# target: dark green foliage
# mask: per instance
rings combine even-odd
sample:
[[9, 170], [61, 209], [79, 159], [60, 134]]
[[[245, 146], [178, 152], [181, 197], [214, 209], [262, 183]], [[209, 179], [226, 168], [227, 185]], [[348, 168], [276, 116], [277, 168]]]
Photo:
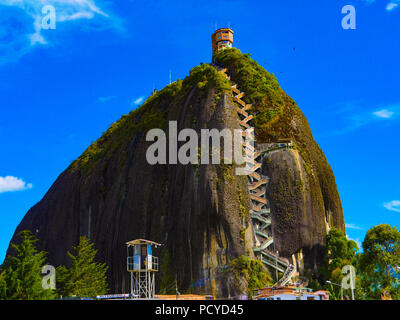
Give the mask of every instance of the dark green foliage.
[[263, 288], [267, 286], [272, 285], [272, 279], [266, 268], [264, 266], [261, 261], [252, 259], [243, 255], [231, 261], [229, 264], [228, 272], [233, 273], [236, 278], [243, 277], [247, 282], [248, 292], [251, 297], [252, 290]]
[[15, 255], [8, 257], [5, 264], [5, 270], [0, 276], [0, 298], [5, 298], [12, 300], [41, 300], [52, 299], [54, 298], [54, 294], [52, 290], [46, 290], [42, 288], [42, 268], [46, 263], [46, 251], [38, 252], [36, 245], [37, 239], [31, 232], [26, 230], [19, 233], [18, 235], [21, 240], [21, 244], [10, 244], [15, 251]]
[[259, 143], [268, 142], [274, 142], [279, 138], [289, 138], [294, 136], [290, 127], [290, 118], [300, 112], [299, 111], [293, 100], [284, 93], [274, 75], [269, 73], [255, 61], [251, 59], [249, 54], [243, 54], [236, 48], [222, 50], [215, 57], [216, 63], [228, 69], [231, 76], [232, 80], [238, 84], [241, 91], [245, 93], [244, 101], [253, 105], [250, 112], [254, 117], [254, 121], [257, 139]]
[[229, 81], [220, 73], [214, 67], [209, 64], [203, 64], [196, 67], [191, 70], [189, 75], [183, 82], [183, 86], [184, 92], [191, 88], [195, 85], [200, 89], [205, 91], [211, 87], [215, 88], [216, 94], [216, 99], [218, 100], [223, 92], [231, 90], [231, 85]]
[[357, 262], [356, 255], [358, 248], [357, 244], [352, 240], [348, 240], [344, 233], [336, 228], [332, 228], [329, 232], [326, 237], [326, 249], [325, 247], [326, 260], [328, 264], [328, 271], [333, 271], [334, 269], [344, 267], [342, 266], [350, 264], [356, 266]]
[[108, 288], [106, 274], [108, 267], [103, 263], [99, 263], [95, 262], [95, 258], [97, 251], [92, 243], [84, 236], [82, 236], [77, 247], [73, 247], [73, 253], [67, 253], [71, 261], [71, 267], [59, 266], [57, 269], [57, 290], [59, 294], [64, 297], [70, 297], [74, 295], [80, 297], [93, 297], [99, 295], [107, 294]]
[[263, 128], [271, 121], [277, 117], [283, 110], [284, 101], [283, 96], [283, 92], [277, 80], [274, 75], [269, 73], [256, 62], [250, 58], [250, 54], [241, 54], [240, 50], [234, 48], [225, 50], [217, 54], [215, 58], [216, 62], [228, 68], [233, 77], [235, 82], [239, 84], [240, 90], [246, 93], [245, 102], [253, 104], [255, 126], [258, 128]]
[[397, 228], [386, 224], [382, 224], [374, 227], [368, 231], [363, 242], [363, 253], [360, 258], [360, 268], [363, 274], [362, 279], [363, 283], [363, 287], [369, 297], [379, 299], [384, 291], [388, 291], [394, 299], [400, 299], [400, 272], [398, 268], [400, 265], [400, 233]]
[[[323, 265], [320, 270], [322, 274], [322, 282], [325, 289], [329, 291], [332, 299], [340, 299], [341, 297], [340, 287], [327, 284], [326, 281], [330, 281], [337, 284], [341, 284], [343, 278], [342, 269], [345, 265], [353, 265], [357, 269], [358, 266], [357, 261], [357, 257], [358, 245], [352, 240], [348, 240], [344, 233], [336, 228], [331, 228], [326, 237], [325, 255]], [[356, 279], [359, 285], [359, 279]]]
[[1, 271], [1, 268], [0, 271], [0, 300], [5, 300], [7, 297], [7, 285], [5, 277], [5, 271]]
[[[400, 233], [396, 228], [386, 224], [381, 224], [370, 229], [367, 233], [363, 242], [363, 253], [357, 253], [357, 244], [353, 241], [347, 239], [343, 232], [332, 228], [327, 236], [327, 243], [325, 253], [324, 265], [320, 270], [323, 275], [323, 282], [330, 281], [337, 284], [341, 284], [343, 278], [342, 267], [346, 265], [353, 265], [356, 269], [356, 280], [355, 299], [380, 299], [383, 292], [388, 291], [394, 300], [400, 298], [400, 273], [397, 268], [400, 264]], [[340, 287], [325, 284], [324, 288], [330, 291], [332, 299], [341, 299]], [[350, 295], [350, 293], [344, 290], [344, 294]]]

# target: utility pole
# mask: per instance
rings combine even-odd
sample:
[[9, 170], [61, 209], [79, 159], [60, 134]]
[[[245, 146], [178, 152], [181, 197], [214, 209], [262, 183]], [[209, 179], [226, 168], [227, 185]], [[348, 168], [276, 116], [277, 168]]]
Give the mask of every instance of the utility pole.
[[175, 283], [175, 287], [176, 295], [176, 299], [177, 301], [180, 294], [179, 290], [178, 292], [177, 280], [177, 276], [176, 274]]
[[177, 283], [177, 279], [175, 279], [175, 286], [176, 296], [176, 300], [178, 300], [178, 294]]
[[341, 289], [341, 300], [343, 300], [343, 286], [339, 284], [334, 283], [330, 281], [326, 281], [326, 283], [330, 284], [332, 289], [332, 293], [333, 291], [333, 286], [331, 285], [339, 286]]
[[354, 288], [355, 286], [353, 281], [354, 281], [355, 276], [353, 275], [354, 269], [355, 268], [350, 268], [350, 274], [351, 288], [352, 296], [352, 300], [356, 300], [354, 298]]

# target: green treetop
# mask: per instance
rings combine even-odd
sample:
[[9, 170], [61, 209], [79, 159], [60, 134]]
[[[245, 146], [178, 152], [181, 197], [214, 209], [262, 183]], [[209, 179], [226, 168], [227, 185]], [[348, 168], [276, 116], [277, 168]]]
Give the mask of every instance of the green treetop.
[[[342, 268], [346, 265], [351, 265], [357, 268], [357, 255], [358, 247], [355, 241], [347, 239], [346, 235], [341, 231], [332, 227], [326, 237], [326, 242], [324, 262], [323, 266], [321, 269], [323, 277], [324, 288], [329, 291], [332, 299], [341, 299], [341, 288], [335, 285], [325, 284], [328, 280], [333, 283], [341, 285], [342, 280], [344, 276], [342, 273]], [[356, 284], [360, 280], [356, 279]]]
[[5, 271], [1, 271], [1, 268], [0, 271], [0, 300], [4, 300], [8, 297], [6, 295], [7, 293], [7, 286], [5, 278]]
[[70, 268], [63, 266], [57, 267], [57, 282], [58, 292], [61, 296], [68, 297], [72, 296], [85, 297], [92, 297], [98, 295], [102, 295], [107, 293], [108, 289], [106, 274], [108, 268], [105, 263], [98, 263], [94, 261], [97, 251], [94, 247], [94, 244], [90, 242], [88, 238], [82, 236], [77, 247], [73, 247], [73, 253], [67, 252], [68, 255], [71, 261]]
[[54, 291], [47, 289], [47, 290], [42, 287], [42, 269], [46, 262], [46, 251], [38, 252], [35, 245], [37, 238], [29, 231], [25, 230], [18, 234], [21, 240], [21, 244], [10, 244], [14, 250], [14, 255], [7, 257], [5, 264], [5, 270], [0, 275], [0, 298], [5, 297], [3, 298], [14, 300], [44, 300], [54, 298]]
[[348, 240], [345, 234], [341, 231], [335, 228], [332, 228], [327, 235], [326, 240], [326, 255], [328, 267], [328, 271], [331, 272], [337, 268], [341, 268], [345, 265], [352, 264], [350, 265], [356, 266], [356, 253], [358, 249], [356, 242], [352, 240]]
[[368, 231], [363, 242], [363, 253], [360, 258], [360, 267], [363, 273], [363, 286], [370, 297], [378, 299], [384, 291], [388, 291], [393, 298], [400, 298], [400, 273], [399, 269], [400, 263], [400, 233], [396, 227], [392, 227], [387, 224], [382, 224], [374, 227]]

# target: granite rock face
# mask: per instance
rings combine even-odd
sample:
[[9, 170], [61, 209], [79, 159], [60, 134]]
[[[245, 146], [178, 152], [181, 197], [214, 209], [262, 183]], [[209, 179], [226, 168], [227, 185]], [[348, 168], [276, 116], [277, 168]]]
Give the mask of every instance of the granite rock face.
[[[99, 251], [98, 259], [107, 263], [111, 292], [129, 292], [129, 275], [126, 271], [126, 242], [138, 238], [148, 239], [164, 244], [155, 254], [163, 258], [168, 252], [171, 263], [161, 271], [159, 279], [169, 274], [177, 278], [180, 291], [208, 292], [221, 297], [233, 296], [243, 291], [245, 284], [240, 278], [238, 282], [224, 271], [231, 260], [243, 255], [253, 256], [253, 232], [249, 216], [250, 201], [247, 189], [247, 176], [235, 176], [235, 165], [184, 165], [180, 164], [150, 165], [146, 159], [146, 152], [152, 142], [146, 142], [146, 133], [153, 128], [168, 129], [168, 121], [177, 121], [178, 129], [192, 128], [200, 133], [200, 128], [240, 129], [238, 116], [229, 92], [230, 83], [210, 65], [202, 65], [193, 69], [185, 80], [173, 83], [151, 97], [140, 107], [114, 124], [74, 162], [61, 174], [41, 201], [29, 210], [19, 225], [11, 242], [17, 242], [16, 233], [26, 229], [32, 230], [39, 237], [38, 248], [48, 251], [48, 262], [54, 265], [68, 264], [66, 252], [76, 245], [80, 235], [88, 235]], [[313, 139], [306, 118], [283, 92], [290, 112], [282, 137], [291, 137], [299, 148], [274, 153], [264, 158], [262, 171], [271, 178], [267, 191], [273, 217], [273, 234], [280, 254], [295, 261], [299, 269], [317, 269], [321, 256], [321, 251], [328, 228], [334, 226], [344, 231], [343, 213], [333, 174], [322, 152]], [[258, 142], [273, 142], [268, 135], [258, 134]]]

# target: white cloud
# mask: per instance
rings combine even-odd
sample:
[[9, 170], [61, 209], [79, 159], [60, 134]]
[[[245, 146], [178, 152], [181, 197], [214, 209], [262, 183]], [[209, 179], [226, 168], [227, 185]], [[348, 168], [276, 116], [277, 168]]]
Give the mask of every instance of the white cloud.
[[[399, 7], [400, 1], [400, 0], [392, 0], [387, 3], [386, 8], [387, 11], [391, 11]], [[376, 2], [375, 0], [360, 0], [368, 4], [372, 4]]]
[[141, 104], [144, 100], [144, 97], [143, 96], [136, 99], [133, 99], [131, 103], [131, 107], [132, 106], [136, 105], [137, 106]]
[[47, 15], [42, 13], [42, 8], [46, 5], [53, 5], [56, 11], [56, 29], [59, 23], [66, 23], [70, 21], [82, 20], [87, 22], [98, 30], [107, 28], [112, 30], [112, 28], [121, 30], [121, 19], [109, 13], [104, 12], [96, 3], [101, 2], [105, 4], [110, 2], [103, 0], [5, 0], [0, 0], [0, 6], [1, 12], [0, 21], [6, 41], [2, 39], [2, 33], [0, 30], [0, 63], [5, 63], [9, 61], [14, 61], [29, 52], [36, 46], [49, 44], [48, 34], [57, 34], [60, 30], [42, 30], [42, 20]]
[[386, 109], [382, 109], [384, 110], [380, 110], [372, 113], [374, 114], [374, 115], [380, 118], [388, 119], [392, 117], [394, 114], [395, 113]]
[[362, 230], [364, 230], [364, 229], [354, 224], [347, 224], [345, 225], [346, 229]]
[[107, 102], [116, 98], [116, 96], [108, 96], [104, 97], [99, 97], [98, 100], [99, 102], [103, 103]]
[[398, 3], [391, 2], [386, 6], [386, 10], [389, 11], [391, 11], [397, 8], [399, 5]]
[[[394, 121], [398, 119], [400, 114], [400, 104], [394, 104], [388, 105], [381, 109], [374, 111], [367, 107], [361, 102], [347, 104], [344, 108], [338, 109], [341, 111], [334, 114], [342, 116], [337, 120], [345, 124], [341, 129], [337, 129], [330, 132], [329, 135], [337, 135], [346, 134], [371, 124], [376, 123], [379, 121]], [[366, 109], [370, 109], [370, 111], [365, 111]]]
[[11, 176], [8, 176], [4, 177], [0, 177], [0, 193], [11, 192], [24, 190], [29, 189], [30, 189], [34, 186], [30, 183], [27, 183], [23, 181], [23, 180], [16, 177]]
[[394, 200], [387, 203], [384, 203], [383, 206], [387, 209], [391, 211], [398, 212], [400, 212], [400, 201], [398, 200]]

